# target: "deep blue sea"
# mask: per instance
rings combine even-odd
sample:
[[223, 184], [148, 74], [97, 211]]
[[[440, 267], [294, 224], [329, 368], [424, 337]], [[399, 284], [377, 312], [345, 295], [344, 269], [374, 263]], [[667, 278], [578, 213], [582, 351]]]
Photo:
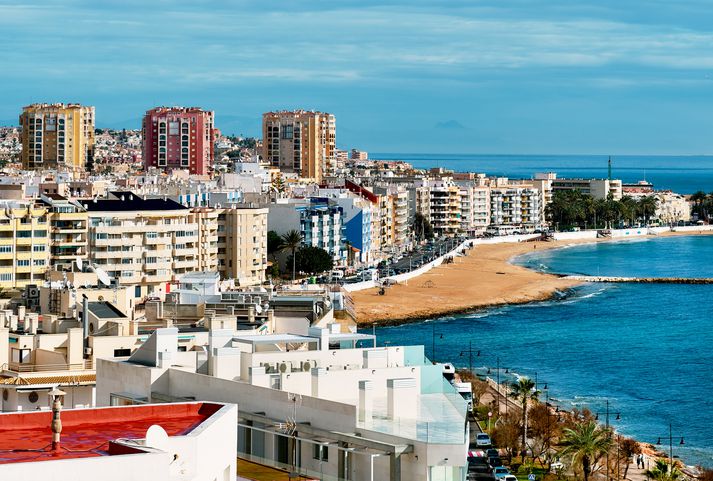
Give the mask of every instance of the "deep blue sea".
[[[655, 443], [660, 435], [667, 442], [670, 422], [675, 436], [674, 453], [688, 463], [713, 467], [713, 285], [672, 285], [594, 284], [577, 288], [562, 299], [519, 306], [510, 306], [418, 323], [377, 329], [378, 344], [424, 344], [430, 358], [434, 327], [436, 334], [436, 359], [467, 367], [468, 358], [459, 354], [470, 342], [483, 354], [473, 362], [479, 368], [495, 367], [498, 356], [502, 367], [535, 378], [536, 372], [540, 388], [547, 383], [550, 396], [565, 406], [589, 407], [594, 412], [604, 412], [606, 400], [610, 401], [611, 421], [619, 431], [645, 442]], [[665, 238], [586, 245], [533, 253], [517, 259], [517, 263], [551, 272], [595, 274], [688, 277], [713, 277], [713, 236]], [[685, 446], [679, 446], [680, 437], [685, 437]], [[613, 421], [619, 412], [622, 420]]]
[[[464, 154], [419, 154], [397, 153], [370, 153], [370, 158], [384, 160], [401, 160], [411, 163], [417, 168], [441, 167], [458, 171], [470, 171], [515, 178], [531, 178], [535, 173], [554, 171], [561, 177], [607, 178], [607, 155], [498, 155]], [[636, 182], [644, 179], [654, 184], [655, 188], [663, 190], [669, 189], [679, 193], [688, 194], [701, 190], [708, 192], [713, 191], [713, 156], [623, 156], [612, 155], [612, 176], [627, 182]]]

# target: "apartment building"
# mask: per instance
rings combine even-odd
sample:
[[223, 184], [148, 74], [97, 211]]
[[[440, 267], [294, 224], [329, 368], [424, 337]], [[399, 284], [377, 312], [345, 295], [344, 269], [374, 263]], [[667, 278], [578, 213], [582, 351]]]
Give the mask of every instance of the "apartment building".
[[[560, 191], [577, 190], [584, 194], [589, 195], [596, 199], [607, 199], [610, 195], [613, 200], [621, 200], [623, 193], [622, 181], [619, 179], [596, 179], [574, 178], [557, 178], [557, 173], [537, 173], [534, 177], [534, 181], [546, 181], [548, 185], [544, 188], [553, 192]], [[551, 195], [549, 195], [547, 200], [551, 200]]]
[[84, 208], [88, 211], [89, 227], [89, 259], [103, 269], [120, 285], [134, 285], [136, 298], [152, 294], [161, 296], [170, 290], [170, 285], [181, 274], [198, 270], [199, 262], [199, 226], [188, 208], [168, 199], [146, 199], [129, 192], [112, 192], [109, 199], [83, 201]]
[[380, 244], [383, 248], [385, 247], [394, 252], [399, 252], [408, 249], [411, 241], [410, 230], [409, 201], [409, 195], [408, 191], [404, 186], [395, 184], [373, 187], [373, 192], [379, 196], [380, 224], [381, 235]]
[[[100, 359], [97, 368], [97, 405], [108, 405], [117, 400], [133, 403], [170, 399], [202, 399], [239, 404], [239, 426], [236, 456], [266, 465], [285, 469], [310, 479], [393, 480], [463, 480], [467, 474], [467, 453], [470, 439], [466, 402], [443, 377], [443, 366], [425, 359], [423, 346], [400, 346], [376, 347], [374, 335], [354, 332], [342, 332], [338, 324], [328, 324], [323, 327], [311, 327], [306, 334], [276, 334], [256, 335], [212, 330], [209, 341], [207, 373], [198, 374], [197, 352], [178, 352], [178, 329], [157, 329], [130, 359]], [[289, 430], [265, 428], [287, 424], [295, 427]]]
[[48, 213], [50, 236], [49, 242], [50, 256], [50, 266], [57, 270], [72, 270], [72, 264], [76, 263], [77, 259], [86, 260], [88, 256], [88, 215], [86, 210], [79, 202], [71, 200], [57, 194], [41, 195], [41, 202], [46, 205]]
[[214, 209], [217, 214], [217, 269], [222, 278], [234, 278], [240, 286], [259, 285], [264, 281], [267, 265], [267, 249], [268, 209], [254, 207], [246, 205], [239, 205], [234, 207]]
[[31, 201], [1, 201], [0, 206], [0, 287], [5, 289], [20, 288], [30, 284], [36, 284], [44, 281], [44, 275], [49, 265], [49, 232], [48, 212], [44, 205]]
[[324, 176], [332, 174], [336, 167], [336, 128], [334, 115], [328, 113], [300, 110], [270, 112], [263, 114], [263, 136], [262, 155], [265, 162], [283, 172], [296, 174], [300, 177], [312, 179], [320, 183]]
[[188, 170], [191, 174], [202, 175], [211, 175], [214, 161], [214, 113], [210, 111], [205, 111], [197, 107], [157, 107], [146, 112], [142, 123], [143, 143], [142, 154], [145, 168], [155, 167], [161, 170], [180, 169]]
[[493, 187], [490, 191], [490, 224], [495, 225], [510, 225], [519, 226], [523, 225], [535, 228], [544, 222], [544, 208], [541, 191], [534, 188], [510, 186], [511, 187]]
[[483, 233], [490, 223], [490, 189], [486, 187], [482, 187], [476, 186], [474, 182], [464, 182], [460, 181], [456, 182], [459, 187], [460, 202], [461, 208], [461, 231], [471, 236]]
[[455, 235], [460, 231], [461, 225], [461, 212], [460, 191], [459, 187], [448, 178], [433, 180], [429, 180], [427, 185], [429, 189], [425, 192], [428, 197], [428, 210], [422, 213], [428, 218], [433, 228], [435, 234], [439, 236], [448, 235]]
[[372, 218], [376, 208], [370, 199], [378, 198], [372, 194], [367, 198], [364, 191], [356, 193], [346, 188], [321, 188], [318, 192], [319, 196], [328, 198], [342, 208], [345, 239], [352, 251], [352, 255], [347, 252], [347, 260], [353, 263], [368, 264], [376, 258], [372, 246]]
[[336, 264], [342, 263], [346, 258], [344, 247], [345, 236], [343, 220], [343, 209], [326, 198], [311, 198], [307, 199], [278, 199], [277, 202], [269, 205], [268, 224], [268, 230], [272, 230], [281, 235], [291, 230], [295, 230], [301, 233], [304, 245], [322, 248], [330, 254]]
[[73, 104], [58, 104], [34, 104], [24, 107], [19, 119], [20, 125], [20, 136], [22, 145], [21, 160], [23, 168], [27, 170], [44, 169], [49, 168], [79, 172], [92, 169], [95, 146], [95, 107]]
[[197, 270], [202, 271], [217, 271], [219, 263], [218, 255], [219, 251], [218, 244], [219, 214], [218, 210], [206, 207], [191, 209], [191, 223], [198, 225], [198, 261]]

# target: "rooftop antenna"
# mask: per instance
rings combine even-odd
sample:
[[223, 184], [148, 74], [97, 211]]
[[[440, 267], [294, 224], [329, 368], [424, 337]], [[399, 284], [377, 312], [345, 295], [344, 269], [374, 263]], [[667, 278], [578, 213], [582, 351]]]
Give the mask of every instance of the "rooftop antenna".
[[608, 180], [611, 181], [612, 179], [612, 163], [611, 156], [609, 156], [608, 163]]

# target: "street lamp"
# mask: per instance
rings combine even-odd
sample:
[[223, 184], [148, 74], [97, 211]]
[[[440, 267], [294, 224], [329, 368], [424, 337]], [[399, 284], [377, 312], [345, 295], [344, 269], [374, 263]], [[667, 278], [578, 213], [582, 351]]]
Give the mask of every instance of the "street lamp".
[[473, 375], [473, 368], [472, 363], [473, 353], [475, 353], [476, 357], [480, 357], [480, 350], [473, 350], [472, 345], [472, 341], [469, 340], [469, 348], [460, 352], [460, 357], [462, 357], [467, 353], [469, 357], [469, 370]]
[[[432, 362], [436, 363], [436, 347], [435, 349], [436, 341], [436, 335], [435, 324], [433, 324], [432, 327]], [[443, 339], [443, 333], [439, 334], [439, 339]]]
[[[669, 423], [669, 473], [673, 473], [673, 442], [672, 427], [672, 423]], [[680, 439], [679, 445], [682, 446], [685, 444], [683, 436]], [[659, 437], [656, 444], [661, 446], [661, 437]]]
[[[609, 407], [610, 407], [609, 401], [610, 400], [606, 399], [606, 411], [603, 413], [598, 412], [594, 413], [595, 415], [595, 420], [599, 420], [599, 414], [605, 414], [605, 424], [607, 432], [607, 436], [610, 437], [611, 433], [609, 429], [610, 427], [610, 411]], [[607, 471], [606, 475], [607, 477], [607, 481], [611, 480], [610, 479], [609, 456], [609, 452], [607, 451], [606, 457]], [[615, 420], [620, 420], [621, 418], [620, 413], [617, 411]], [[618, 479], [618, 472], [617, 477]]]

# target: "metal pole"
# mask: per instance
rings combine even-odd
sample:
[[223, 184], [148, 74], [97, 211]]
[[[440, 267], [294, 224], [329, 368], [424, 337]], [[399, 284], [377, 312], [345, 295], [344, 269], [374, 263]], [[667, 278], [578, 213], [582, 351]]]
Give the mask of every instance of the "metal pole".
[[501, 406], [500, 397], [500, 368], [499, 355], [497, 358], [497, 410], [498, 418], [500, 415], [500, 410]]
[[469, 369], [472, 376], [473, 371], [472, 362], [472, 340], [470, 340], [469, 343]]
[[673, 471], [673, 467], [672, 442], [672, 423], [669, 423], [669, 439], [670, 443], [669, 460], [669, 471], [672, 475]]
[[435, 324], [432, 324], [432, 357], [433, 357], [432, 361], [434, 362], [436, 361], [435, 350]]
[[[607, 398], [606, 403], [606, 422], [607, 436], [610, 437], [609, 428], [609, 401]], [[607, 481], [611, 480], [610, 479], [609, 455], [609, 451], [608, 450], [606, 456], [607, 471], [606, 473], [607, 477]]]

